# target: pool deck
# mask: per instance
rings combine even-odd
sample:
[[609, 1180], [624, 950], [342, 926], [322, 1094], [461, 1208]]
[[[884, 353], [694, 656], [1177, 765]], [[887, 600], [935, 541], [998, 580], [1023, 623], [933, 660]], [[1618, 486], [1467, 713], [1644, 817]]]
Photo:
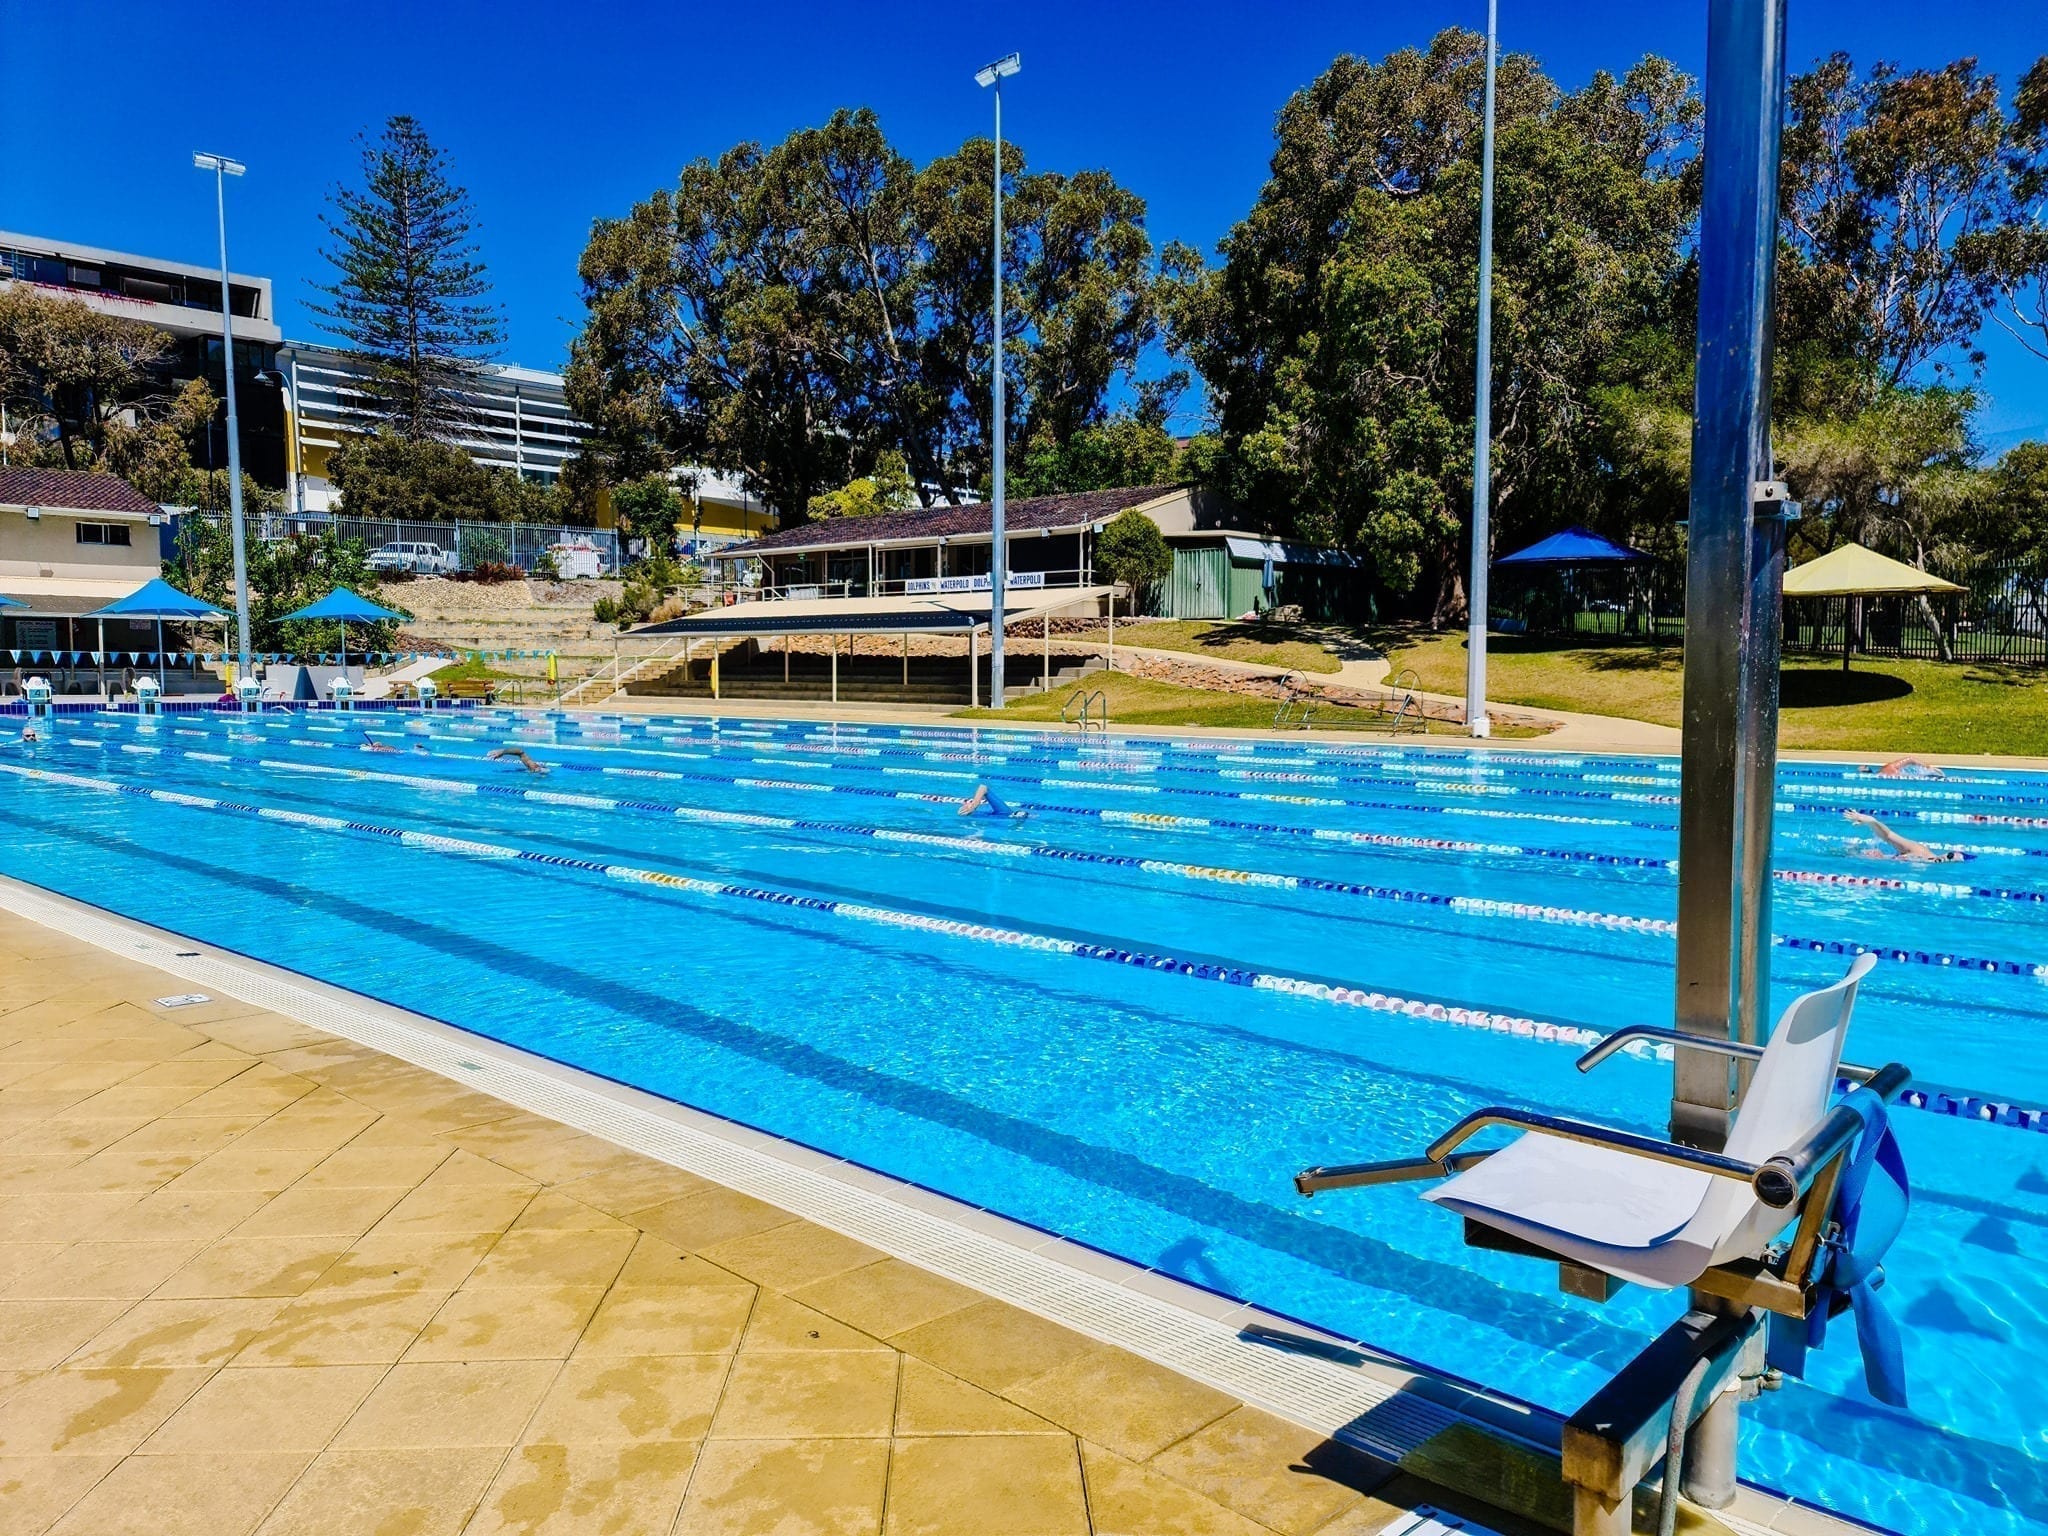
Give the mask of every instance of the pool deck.
[[227, 999], [166, 1009], [179, 977], [0, 912], [0, 1532], [220, 1536], [338, 1533], [1102, 1533], [1369, 1533], [1422, 1502], [1471, 1512], [1507, 1536], [1534, 1529], [1159, 1366], [944, 1279], [756, 1200], [268, 1010]]

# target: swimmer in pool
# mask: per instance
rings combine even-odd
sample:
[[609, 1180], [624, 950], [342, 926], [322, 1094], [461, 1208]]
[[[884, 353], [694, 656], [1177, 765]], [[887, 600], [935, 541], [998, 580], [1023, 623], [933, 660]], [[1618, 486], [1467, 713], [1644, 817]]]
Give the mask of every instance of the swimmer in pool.
[[488, 760], [515, 760], [527, 771], [535, 775], [548, 773], [550, 765], [538, 762], [523, 749], [512, 747], [500, 747], [485, 754]]
[[1946, 775], [1941, 768], [1917, 758], [1908, 756], [1889, 761], [1875, 770], [1877, 776], [1890, 779], [1942, 779]]
[[958, 814], [964, 817], [987, 817], [1007, 819], [1025, 819], [1029, 811], [1011, 808], [992, 793], [986, 784], [978, 785], [971, 796], [961, 804]]
[[1870, 830], [1882, 846], [1878, 848], [1857, 850], [1857, 856], [1878, 858], [1892, 857], [1911, 862], [1960, 862], [1967, 856], [1959, 851], [1937, 851], [1926, 844], [1900, 835], [1869, 814], [1849, 809], [1843, 813], [1847, 820]]
[[358, 743], [359, 750], [376, 753], [396, 753], [397, 749], [385, 743], [374, 741], [366, 733]]

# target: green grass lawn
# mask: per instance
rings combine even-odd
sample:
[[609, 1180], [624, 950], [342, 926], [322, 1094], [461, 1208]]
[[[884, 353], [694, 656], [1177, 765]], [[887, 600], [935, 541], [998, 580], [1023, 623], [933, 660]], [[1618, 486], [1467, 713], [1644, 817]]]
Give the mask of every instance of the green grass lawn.
[[[1837, 658], [1789, 657], [1782, 672], [1780, 742], [1785, 748], [1883, 753], [1971, 753], [2048, 756], [2048, 672], [1982, 663], [1947, 663], [1857, 658], [1845, 678]], [[1495, 635], [1489, 643], [1488, 694], [1496, 702], [1621, 716], [1676, 726], [1681, 718], [1682, 649], [1617, 638], [1594, 644]], [[1466, 649], [1463, 634], [1386, 636], [1393, 666], [1413, 668], [1427, 691], [1458, 694], [1464, 687]]]
[[1156, 620], [1116, 626], [1115, 639], [1119, 645], [1176, 651], [1311, 672], [1334, 673], [1340, 669], [1340, 657], [1324, 649], [1319, 641], [1303, 639], [1297, 627], [1274, 624], [1232, 622]]
[[[1092, 674], [1086, 687], [1106, 692], [1110, 726], [1173, 726], [1188, 725], [1271, 730], [1276, 710], [1275, 702], [1217, 691], [1197, 689], [1118, 674]], [[1071, 685], [1014, 701], [1000, 715], [988, 709], [958, 711], [953, 718], [984, 720], [1056, 721], [1077, 689]], [[1316, 707], [1311, 729], [1368, 731], [1359, 712], [1324, 704]], [[1461, 728], [1431, 721], [1432, 733], [1462, 734]], [[1533, 733], [1504, 731], [1504, 735]]]

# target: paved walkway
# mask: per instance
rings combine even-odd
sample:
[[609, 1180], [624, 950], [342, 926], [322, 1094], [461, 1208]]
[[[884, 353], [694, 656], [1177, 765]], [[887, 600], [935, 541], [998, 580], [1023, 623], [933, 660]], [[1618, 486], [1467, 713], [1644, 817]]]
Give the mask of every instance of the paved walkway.
[[[711, 1533], [1077, 1536], [1366, 1536], [1421, 1500], [1463, 1508], [1443, 1491], [1133, 1356], [919, 1270], [772, 1207], [348, 1042], [238, 1002], [166, 1008], [172, 977], [9, 915], [0, 915], [0, 1534], [83, 1536], [500, 1536], [707, 1536]], [[1506, 1536], [1532, 1528], [1483, 1508], [1473, 1513]]]

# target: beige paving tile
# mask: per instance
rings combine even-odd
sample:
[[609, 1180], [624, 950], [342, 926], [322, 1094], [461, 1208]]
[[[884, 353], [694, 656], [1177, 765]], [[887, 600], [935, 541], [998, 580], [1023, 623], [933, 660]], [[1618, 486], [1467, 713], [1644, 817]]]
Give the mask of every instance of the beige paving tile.
[[404, 1451], [330, 1451], [319, 1456], [257, 1530], [261, 1536], [456, 1536], [470, 1517], [503, 1459], [501, 1450], [464, 1448]]
[[530, 1201], [509, 1230], [516, 1232], [534, 1230], [569, 1232], [622, 1231], [638, 1236], [637, 1229], [594, 1207], [552, 1190], [545, 1190]]
[[903, 1357], [894, 1433], [900, 1436], [972, 1435], [1032, 1433], [1067, 1434], [1063, 1428], [914, 1357]]
[[154, 1122], [146, 1113], [129, 1116], [93, 1118], [66, 1117], [45, 1119], [25, 1127], [5, 1141], [5, 1150], [12, 1155], [65, 1155], [85, 1157], [112, 1146]]
[[896, 1441], [889, 1479], [887, 1530], [890, 1536], [948, 1536], [968, 1529], [980, 1536], [1086, 1536], [1088, 1524], [1077, 1446], [1070, 1438], [1039, 1435], [905, 1438]]
[[198, 1087], [203, 1090], [219, 1086], [255, 1065], [256, 1058], [236, 1052], [225, 1056], [196, 1056], [189, 1054], [147, 1067], [128, 1080], [134, 1084], [151, 1086], [173, 1084]]
[[49, 1299], [41, 1300], [0, 1300], [0, 1369], [44, 1370], [58, 1365], [107, 1327], [134, 1303], [117, 1299]]
[[458, 1147], [439, 1167], [428, 1182], [432, 1186], [474, 1186], [524, 1190], [531, 1194], [541, 1186], [541, 1181], [516, 1170]]
[[442, 1290], [426, 1291], [311, 1293], [287, 1304], [264, 1331], [237, 1356], [238, 1365], [303, 1365], [395, 1362], [411, 1346], [450, 1294]]
[[510, 1231], [500, 1238], [466, 1281], [465, 1289], [540, 1285], [610, 1285], [619, 1273], [637, 1240], [637, 1234], [626, 1228], [608, 1231], [530, 1229]]
[[614, 1215], [623, 1216], [715, 1186], [707, 1180], [650, 1159], [620, 1154], [610, 1163], [579, 1178], [555, 1186], [560, 1194]]
[[263, 1333], [282, 1306], [276, 1299], [195, 1299], [145, 1300], [132, 1305], [71, 1358], [75, 1365], [118, 1368], [145, 1367], [214, 1366], [225, 1363]]
[[1243, 1406], [1162, 1452], [1147, 1464], [1154, 1470], [1239, 1513], [1293, 1536], [1319, 1528], [1395, 1475], [1393, 1467], [1253, 1408]]
[[0, 1194], [0, 1230], [11, 1243], [55, 1242], [68, 1243], [92, 1234], [109, 1219], [139, 1203], [137, 1194], [120, 1192], [76, 1193]]
[[353, 1238], [370, 1230], [400, 1199], [406, 1191], [393, 1187], [345, 1189], [311, 1188], [297, 1185], [264, 1202], [238, 1226], [238, 1237], [324, 1235]]
[[887, 1436], [892, 1430], [896, 1396], [897, 1357], [891, 1353], [822, 1352], [757, 1354], [742, 1350], [735, 1361], [710, 1430], [713, 1438], [818, 1438]]
[[405, 1234], [391, 1236], [367, 1235], [357, 1239], [317, 1281], [311, 1292], [322, 1296], [341, 1291], [374, 1292], [404, 1290], [451, 1291], [459, 1287], [498, 1240], [497, 1234]]
[[604, 1293], [601, 1288], [566, 1286], [456, 1292], [434, 1317], [407, 1354], [409, 1360], [453, 1360], [564, 1359], [572, 1352]]
[[317, 1148], [291, 1147], [247, 1147], [240, 1140], [192, 1165], [177, 1177], [174, 1187], [180, 1190], [255, 1190], [278, 1193], [291, 1186], [319, 1161], [321, 1154]]
[[[1089, 1518], [1094, 1536], [1158, 1536], [1169, 1531], [1179, 1536], [1266, 1536], [1269, 1528], [1230, 1510], [1164, 1476], [1085, 1441], [1080, 1445]], [[1375, 1530], [1381, 1529], [1395, 1517], [1391, 1509]]]
[[740, 1347], [746, 1352], [839, 1350], [892, 1352], [890, 1346], [765, 1287], [759, 1294]]
[[424, 1179], [450, 1155], [450, 1148], [431, 1145], [361, 1145], [350, 1143], [328, 1154], [299, 1183], [303, 1189], [411, 1187]]
[[64, 1456], [0, 1456], [0, 1532], [8, 1536], [39, 1536], [120, 1462], [117, 1455], [68, 1455]]
[[67, 1369], [48, 1372], [16, 1389], [5, 1401], [5, 1412], [0, 1414], [0, 1456], [122, 1456], [132, 1451], [205, 1382], [210, 1373], [206, 1369], [146, 1370]]
[[614, 1283], [621, 1288], [710, 1284], [727, 1287], [738, 1283], [738, 1277], [681, 1250], [659, 1238], [643, 1233], [639, 1237], [627, 1262]]
[[1023, 1406], [1128, 1459], [1141, 1461], [1235, 1409], [1236, 1399], [1127, 1352], [1099, 1344], [1041, 1375], [1012, 1386], [1006, 1394]]
[[104, 1241], [187, 1240], [210, 1242], [242, 1224], [263, 1206], [267, 1197], [259, 1191], [174, 1191], [164, 1189], [133, 1202], [80, 1234]]
[[439, 1187], [423, 1186], [407, 1194], [372, 1229], [382, 1235], [406, 1233], [462, 1233], [503, 1231], [519, 1214], [531, 1197], [528, 1190], [465, 1185], [444, 1185]]
[[708, 1246], [759, 1233], [795, 1220], [789, 1213], [741, 1194], [714, 1186], [635, 1213], [635, 1224], [686, 1251], [699, 1253]]
[[701, 1249], [701, 1256], [758, 1284], [788, 1291], [839, 1273], [864, 1267], [885, 1257], [878, 1250], [829, 1230], [806, 1222], [793, 1222]]
[[1047, 1321], [991, 1300], [983, 1301], [892, 1337], [890, 1342], [962, 1378], [998, 1393], [1096, 1346], [1090, 1340]]
[[333, 1441], [335, 1449], [410, 1449], [469, 1446], [509, 1446], [517, 1440], [560, 1369], [556, 1361], [517, 1360], [513, 1361], [403, 1362], [391, 1368]]
[[793, 1290], [793, 1298], [871, 1335], [887, 1338], [980, 1303], [986, 1298], [973, 1290], [896, 1259], [891, 1258]]
[[188, 1242], [113, 1243], [79, 1242], [61, 1250], [46, 1262], [22, 1274], [5, 1286], [7, 1299], [137, 1299], [148, 1294], [195, 1255], [201, 1245]]
[[314, 1090], [317, 1085], [310, 1079], [279, 1071], [267, 1065], [258, 1065], [227, 1083], [185, 1101], [169, 1112], [172, 1118], [255, 1115], [266, 1116], [284, 1108]]
[[230, 1449], [237, 1452], [316, 1452], [324, 1448], [387, 1372], [385, 1365], [365, 1365], [250, 1368], [232, 1365], [217, 1372], [142, 1445], [144, 1454], [200, 1454]]
[[7, 1242], [0, 1242], [0, 1292], [4, 1292], [18, 1280], [65, 1252], [68, 1245], [61, 1242]]
[[891, 1451], [887, 1440], [709, 1441], [702, 1448], [675, 1530], [675, 1536], [870, 1536], [880, 1529]]
[[211, 1245], [162, 1282], [153, 1293], [160, 1299], [208, 1297], [293, 1297], [305, 1292], [329, 1269], [347, 1248], [344, 1239], [320, 1236], [239, 1238], [231, 1235]]
[[669, 1536], [696, 1458], [695, 1443], [657, 1441], [634, 1444], [529, 1444], [512, 1452], [465, 1533], [470, 1536]]
[[324, 1097], [318, 1090], [263, 1121], [242, 1138], [241, 1145], [248, 1147], [278, 1148], [297, 1147], [330, 1151], [340, 1148], [376, 1122], [378, 1112], [349, 1102], [338, 1095]]
[[737, 1348], [754, 1301], [754, 1287], [734, 1283], [725, 1285], [671, 1286], [632, 1288], [613, 1286], [578, 1346], [579, 1354], [614, 1356], [718, 1353]]
[[667, 1440], [695, 1441], [706, 1434], [732, 1359], [727, 1354], [641, 1358], [574, 1357], [563, 1366], [527, 1430], [528, 1441], [567, 1444]]
[[50, 1536], [245, 1536], [254, 1530], [312, 1458], [309, 1452], [257, 1454], [211, 1453], [128, 1457], [99, 1483], [51, 1530]]

